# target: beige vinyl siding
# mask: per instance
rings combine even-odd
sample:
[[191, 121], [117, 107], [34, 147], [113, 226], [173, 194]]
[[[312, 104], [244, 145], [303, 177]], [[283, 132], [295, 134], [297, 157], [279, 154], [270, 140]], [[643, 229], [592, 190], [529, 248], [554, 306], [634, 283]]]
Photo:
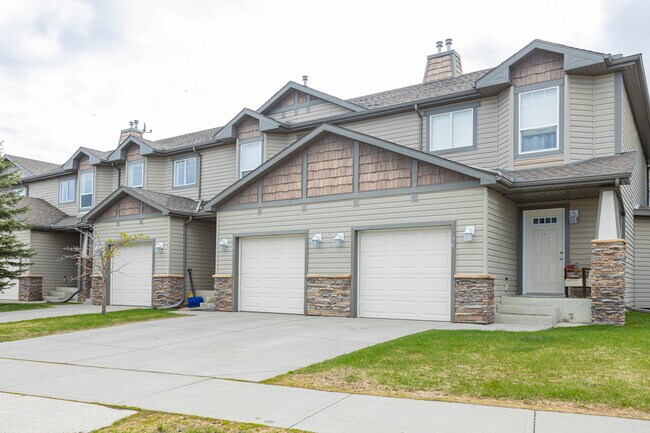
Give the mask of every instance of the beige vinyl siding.
[[[342, 127], [388, 141], [418, 150], [419, 148], [419, 142], [418, 138], [419, 128], [419, 116], [413, 111], [405, 113], [398, 114], [367, 120], [343, 124]], [[426, 140], [423, 140], [423, 147], [426, 148]]]
[[[78, 197], [79, 193], [78, 188], [78, 183], [76, 179], [76, 175], [71, 176], [65, 176], [31, 182], [28, 184], [30, 197], [40, 198], [55, 206], [67, 214], [72, 215], [76, 215], [78, 210]], [[75, 178], [75, 198], [74, 202], [66, 203], [59, 203], [59, 181], [69, 179], [73, 177]]]
[[131, 235], [140, 234], [150, 237], [147, 241], [152, 243], [159, 242], [164, 242], [164, 247], [161, 254], [154, 254], [154, 274], [169, 274], [169, 266], [171, 249], [169, 248], [170, 230], [170, 217], [158, 217], [156, 218], [133, 219], [117, 221], [95, 222], [95, 232], [100, 240], [103, 242], [107, 239], [117, 237], [121, 231]]
[[650, 263], [650, 217], [635, 217], [635, 258], [638, 264], [635, 268], [635, 287], [634, 306], [642, 308], [650, 308], [650, 266], [647, 265]]
[[[163, 165], [162, 188], [161, 192], [185, 197], [197, 200], [198, 198], [198, 182], [194, 185], [189, 186], [175, 187], [173, 185], [174, 167], [174, 162], [179, 159], [183, 159], [184, 156], [179, 155], [177, 156], [164, 158], [162, 165]], [[197, 181], [200, 176], [209, 176], [214, 169], [212, 166], [207, 163], [205, 155], [214, 151], [214, 149], [210, 149], [202, 152], [203, 158], [202, 164], [203, 170], [202, 174], [199, 165], [199, 159], [197, 156]], [[187, 157], [194, 157], [196, 154], [188, 154]]]
[[24, 243], [27, 248], [31, 248], [31, 230], [20, 230], [13, 233], [18, 241], [19, 242]]
[[565, 104], [565, 109], [568, 113], [568, 135], [569, 143], [565, 143], [570, 162], [614, 154], [615, 132], [615, 83], [614, 74], [595, 77], [575, 76], [567, 76], [568, 100]]
[[96, 167], [95, 172], [95, 189], [94, 206], [96, 206], [111, 194], [116, 189], [116, 185], [114, 182], [114, 174], [117, 170], [112, 167]]
[[288, 146], [288, 136], [285, 134], [265, 134], [265, 151], [266, 156], [265, 161], [271, 158], [282, 150]]
[[513, 165], [514, 139], [514, 122], [513, 118], [514, 114], [514, 88], [512, 87], [498, 95], [497, 100], [496, 126], [497, 154], [497, 169], [512, 169]]
[[[440, 156], [460, 163], [484, 168], [493, 169], [497, 168], [497, 137], [498, 133], [497, 124], [497, 98], [492, 98], [482, 99], [479, 106], [476, 111], [476, 149], [456, 152], [445, 151], [441, 152]], [[425, 140], [425, 149], [428, 149], [429, 144], [428, 140]]]
[[65, 250], [65, 248], [79, 246], [79, 233], [52, 232], [32, 230], [31, 235], [30, 246], [37, 253], [31, 260], [33, 264], [29, 271], [29, 275], [38, 275], [43, 277], [43, 287], [44, 291], [51, 290], [57, 287], [76, 287], [77, 268], [76, 261], [72, 259], [62, 259], [64, 255], [69, 255], [73, 253]]
[[[187, 268], [193, 269], [193, 278], [196, 290], [213, 290], [214, 284], [213, 276], [215, 269], [215, 254], [216, 244], [215, 242], [216, 230], [215, 218], [208, 221], [192, 221], [187, 228]], [[187, 285], [188, 291], [190, 288], [188, 278]]]
[[[486, 190], [487, 205], [486, 220], [487, 218], [486, 241], [487, 274], [495, 276], [495, 302], [499, 302], [500, 296], [516, 296], [518, 286], [518, 240], [519, 236], [518, 219], [518, 209], [516, 204], [498, 193], [491, 190]], [[508, 287], [506, 292], [506, 283]]]
[[184, 224], [185, 220], [181, 218], [172, 218], [169, 219], [170, 227], [170, 239], [166, 246], [169, 251], [168, 260], [169, 258], [169, 273], [175, 275], [180, 275], [184, 277], [185, 273], [183, 268], [184, 244], [183, 234], [184, 230]]
[[514, 169], [521, 169], [538, 168], [553, 165], [559, 165], [564, 164], [564, 156], [560, 154], [557, 155], [538, 157], [516, 159], [514, 163]]
[[236, 148], [235, 144], [228, 144], [201, 151], [203, 157], [201, 177], [201, 194], [203, 199], [208, 200], [212, 198], [237, 180], [236, 173]]
[[593, 199], [575, 200], [570, 202], [570, 209], [574, 209], [579, 211], [579, 216], [577, 224], [569, 224], [567, 227], [569, 234], [570, 247], [569, 252], [569, 261], [573, 263], [577, 263], [579, 268], [587, 267], [591, 267], [591, 241], [595, 239], [597, 223], [598, 203], [598, 198]]
[[621, 193], [625, 211], [625, 238], [627, 243], [626, 250], [626, 304], [634, 304], [636, 295], [634, 276], [635, 260], [634, 254], [635, 250], [635, 232], [633, 211], [635, 204], [647, 204], [647, 176], [646, 159], [636, 127], [627, 94], [623, 87], [622, 98], [622, 151], [638, 151], [637, 159], [629, 185], [621, 185]]
[[270, 117], [279, 121], [290, 124], [320, 119], [324, 119], [352, 112], [350, 110], [335, 104], [327, 102], [322, 102], [310, 106], [286, 111], [270, 115]]
[[[319, 248], [310, 248], [308, 272], [319, 274], [351, 274], [351, 227], [433, 222], [457, 220], [456, 235], [456, 273], [483, 273], [485, 268], [483, 251], [484, 233], [484, 187], [456, 190], [421, 193], [417, 195], [417, 200], [413, 201], [411, 195], [405, 195], [365, 198], [360, 199], [357, 207], [353, 200], [314, 202], [305, 206], [293, 205], [264, 208], [260, 214], [257, 209], [234, 209], [218, 211], [218, 239], [228, 239], [232, 245], [234, 235], [301, 230], [308, 230], [310, 237], [321, 232], [323, 240]], [[217, 252], [217, 274], [232, 274], [232, 247], [223, 252]], [[466, 225], [474, 225], [476, 233], [472, 242], [463, 242], [463, 234]], [[346, 234], [343, 247], [334, 247], [333, 239], [338, 232]]]
[[[113, 185], [118, 185], [118, 177], [119, 179], [119, 186], [126, 186], [127, 182], [127, 176], [128, 176], [125, 163], [124, 165], [116, 165], [115, 170], [113, 176]], [[146, 166], [145, 169], [146, 171]]]
[[153, 157], [145, 157], [145, 189], [155, 191], [163, 191], [165, 158]]

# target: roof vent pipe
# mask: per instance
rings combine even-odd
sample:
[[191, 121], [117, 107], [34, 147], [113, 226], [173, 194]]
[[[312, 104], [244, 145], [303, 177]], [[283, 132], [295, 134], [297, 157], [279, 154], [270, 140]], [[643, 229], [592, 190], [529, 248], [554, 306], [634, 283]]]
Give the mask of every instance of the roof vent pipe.
[[308, 75], [304, 75], [302, 76], [303, 84], [306, 88], [307, 87], [308, 77]]
[[447, 38], [445, 41], [446, 47], [447, 47], [447, 51], [449, 51], [451, 50], [452, 40], [451, 38]]
[[438, 41], [436, 42], [437, 52], [440, 53], [442, 52], [443, 42], [444, 41]]

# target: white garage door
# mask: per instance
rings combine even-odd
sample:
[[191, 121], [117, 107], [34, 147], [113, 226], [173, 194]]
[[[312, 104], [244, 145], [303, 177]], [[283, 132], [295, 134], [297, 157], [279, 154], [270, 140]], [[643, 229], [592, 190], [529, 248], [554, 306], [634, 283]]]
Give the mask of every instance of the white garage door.
[[359, 233], [359, 316], [363, 317], [450, 321], [451, 299], [451, 233], [449, 227], [388, 230], [372, 230]]
[[114, 269], [119, 269], [119, 272], [114, 272], [111, 276], [111, 291], [110, 304], [115, 305], [140, 306], [152, 306], [152, 276], [153, 268], [152, 245], [149, 243], [139, 243], [130, 247], [122, 249], [113, 260]]
[[266, 237], [244, 238], [240, 241], [239, 306], [240, 311], [304, 314], [305, 280], [305, 236], [268, 236]]
[[19, 287], [19, 283], [18, 279], [14, 279], [16, 280], [11, 280], [9, 286], [3, 290], [0, 294], [0, 300], [18, 300], [18, 296], [19, 292], [18, 287]]

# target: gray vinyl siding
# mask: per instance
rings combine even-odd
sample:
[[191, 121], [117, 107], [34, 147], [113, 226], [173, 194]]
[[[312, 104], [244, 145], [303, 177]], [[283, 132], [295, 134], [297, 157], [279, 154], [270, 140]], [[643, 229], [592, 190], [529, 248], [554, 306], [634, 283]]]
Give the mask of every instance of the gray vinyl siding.
[[512, 169], [513, 165], [514, 138], [514, 102], [513, 87], [512, 87], [498, 95], [497, 100], [496, 128], [497, 154], [497, 169]]
[[179, 218], [169, 218], [170, 227], [169, 231], [170, 237], [167, 247], [169, 251], [168, 260], [169, 258], [169, 274], [178, 275], [184, 276], [185, 274], [183, 267], [184, 243], [183, 235], [184, 229], [184, 223], [186, 220]]
[[487, 194], [486, 231], [486, 242], [487, 274], [495, 276], [495, 302], [499, 302], [500, 296], [516, 296], [518, 287], [518, 239], [519, 235], [518, 228], [518, 209], [516, 204], [498, 193], [491, 190], [486, 190]]
[[95, 172], [95, 194], [93, 206], [97, 205], [110, 195], [115, 190], [114, 175], [117, 170], [113, 167], [96, 167]]
[[629, 185], [621, 185], [621, 193], [625, 211], [625, 239], [627, 243], [626, 248], [626, 302], [629, 306], [634, 304], [636, 295], [634, 276], [635, 260], [634, 254], [635, 250], [635, 232], [633, 211], [635, 204], [647, 204], [647, 176], [646, 159], [635, 123], [627, 95], [623, 88], [622, 115], [622, 151], [638, 150], [639, 154]]
[[145, 189], [155, 191], [163, 191], [164, 173], [165, 158], [145, 157]]
[[[302, 230], [309, 230], [309, 237], [321, 232], [323, 240], [319, 248], [309, 248], [308, 272], [319, 274], [351, 274], [351, 228], [353, 227], [457, 220], [456, 235], [456, 273], [485, 273], [484, 240], [484, 188], [478, 187], [459, 190], [419, 193], [415, 202], [410, 195], [365, 198], [358, 200], [358, 206], [351, 200], [317, 202], [306, 205], [293, 205], [264, 208], [260, 214], [257, 209], [239, 209], [218, 211], [218, 239], [229, 239], [231, 246], [224, 252], [217, 252], [217, 274], [232, 274], [232, 244], [234, 235]], [[474, 225], [476, 233], [472, 242], [462, 240], [466, 225]], [[333, 247], [333, 237], [340, 232], [346, 234], [343, 247]]]
[[603, 76], [594, 77], [578, 76], [567, 76], [567, 81], [569, 96], [565, 109], [568, 113], [569, 163], [590, 158], [614, 154], [615, 115], [614, 78], [613, 74]]
[[154, 274], [169, 274], [170, 250], [170, 217], [158, 217], [156, 218], [134, 219], [127, 220], [104, 222], [99, 221], [95, 223], [95, 232], [100, 240], [105, 243], [106, 239], [117, 237], [121, 231], [131, 235], [140, 234], [148, 236], [151, 243], [160, 242], [164, 242], [164, 248], [162, 254], [154, 254]]
[[270, 115], [270, 117], [285, 123], [291, 124], [296, 123], [328, 118], [352, 112], [350, 110], [335, 104], [327, 102], [321, 102], [316, 104], [295, 109], [291, 109], [283, 112]]
[[[119, 187], [124, 186], [126, 186], [127, 182], [127, 176], [128, 176], [125, 163], [124, 165], [117, 165], [114, 172], [113, 179], [113, 185], [117, 186], [118, 184], [118, 177], [119, 179]], [[146, 179], [146, 175], [145, 173], [145, 177]], [[119, 173], [118, 171], [119, 168]]]
[[[174, 187], [173, 183], [174, 169], [174, 161], [185, 157], [180, 155], [173, 157], [165, 157], [162, 163], [162, 187], [161, 192], [190, 198], [196, 200], [198, 199], [199, 188], [198, 183], [194, 185], [178, 187]], [[200, 160], [197, 158], [197, 182], [200, 176], [209, 176], [215, 168], [206, 161], [205, 155], [211, 154], [216, 149], [208, 149], [201, 152], [203, 156], [202, 164], [203, 168], [203, 174], [198, 166]], [[191, 157], [196, 156], [195, 154], [188, 154], [184, 156]]]
[[202, 163], [203, 169], [201, 175], [202, 179], [201, 192], [202, 198], [208, 200], [212, 198], [237, 180], [236, 173], [236, 148], [235, 144], [229, 144], [202, 151], [203, 162]]
[[[193, 278], [196, 290], [208, 291], [213, 290], [214, 284], [213, 276], [215, 269], [215, 253], [216, 245], [215, 241], [216, 231], [215, 219], [208, 221], [193, 221], [188, 225], [187, 238], [187, 268], [193, 269]], [[190, 288], [188, 278], [187, 287], [189, 291]]]
[[76, 180], [76, 173], [75, 176], [75, 200], [70, 203], [59, 203], [59, 181], [63, 179], [70, 179], [70, 177], [66, 177], [46, 179], [28, 183], [29, 189], [29, 197], [41, 198], [69, 215], [76, 215], [78, 210], [78, 183]]
[[635, 217], [635, 258], [638, 264], [635, 268], [635, 286], [636, 290], [634, 295], [634, 306], [642, 308], [650, 308], [650, 266], [647, 265], [650, 263], [650, 217]]
[[[343, 124], [342, 127], [388, 141], [418, 150], [419, 148], [419, 142], [418, 138], [419, 126], [419, 116], [414, 112], [409, 112], [362, 121]], [[422, 147], [426, 147], [424, 139]]]
[[587, 267], [591, 267], [591, 242], [596, 236], [598, 204], [598, 198], [593, 199], [575, 200], [570, 202], [570, 209], [574, 209], [579, 211], [579, 216], [577, 224], [569, 224], [567, 228], [569, 232], [570, 247], [569, 254], [569, 261], [573, 263], [577, 263], [579, 268]]
[[52, 232], [32, 230], [31, 235], [30, 246], [37, 253], [31, 260], [33, 264], [29, 272], [30, 275], [38, 275], [43, 277], [43, 287], [44, 291], [55, 289], [57, 287], [76, 287], [77, 268], [76, 261], [72, 259], [63, 259], [63, 256], [73, 254], [73, 252], [66, 251], [65, 248], [79, 246], [79, 233]]

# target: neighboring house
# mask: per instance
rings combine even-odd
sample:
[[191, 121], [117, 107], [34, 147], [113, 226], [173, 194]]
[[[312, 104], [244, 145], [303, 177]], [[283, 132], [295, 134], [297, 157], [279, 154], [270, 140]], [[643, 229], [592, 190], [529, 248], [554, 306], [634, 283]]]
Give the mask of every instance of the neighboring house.
[[[647, 168], [650, 131], [648, 96], [641, 56], [611, 55], [535, 40], [493, 69], [463, 74], [459, 54], [448, 47], [428, 57], [422, 83], [348, 100], [344, 100], [290, 81], [257, 110], [244, 109], [223, 127], [156, 141], [146, 140], [136, 125], [122, 131], [117, 149], [102, 155], [83, 147], [60, 169], [81, 179], [90, 167], [95, 176], [92, 200], [87, 208], [59, 209], [90, 224], [103, 239], [122, 231], [147, 234], [151, 239], [123, 254], [124, 274], [111, 279], [111, 302], [129, 305], [168, 305], [180, 299], [189, 267], [202, 294], [212, 285], [218, 310], [490, 323], [494, 321], [554, 323], [558, 320], [621, 324], [625, 306], [650, 307], [650, 275], [641, 261], [650, 259], [650, 215]], [[581, 289], [565, 295], [564, 267], [571, 262], [592, 270], [587, 275], [592, 297], [580, 300]], [[34, 181], [25, 180], [29, 196], [34, 198]]]

